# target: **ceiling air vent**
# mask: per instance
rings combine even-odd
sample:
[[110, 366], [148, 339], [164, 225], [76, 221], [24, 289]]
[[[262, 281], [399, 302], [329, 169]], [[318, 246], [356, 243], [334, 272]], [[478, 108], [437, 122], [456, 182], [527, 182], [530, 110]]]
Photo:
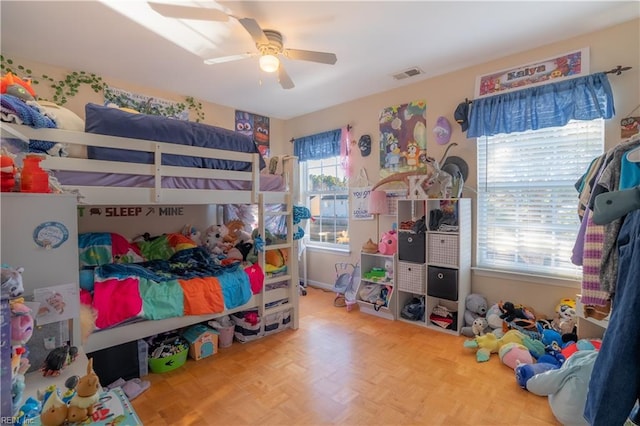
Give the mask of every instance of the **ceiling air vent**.
[[398, 73], [392, 75], [393, 79], [400, 80], [422, 74], [424, 73], [421, 69], [417, 67], [413, 67], [413, 68], [408, 69]]

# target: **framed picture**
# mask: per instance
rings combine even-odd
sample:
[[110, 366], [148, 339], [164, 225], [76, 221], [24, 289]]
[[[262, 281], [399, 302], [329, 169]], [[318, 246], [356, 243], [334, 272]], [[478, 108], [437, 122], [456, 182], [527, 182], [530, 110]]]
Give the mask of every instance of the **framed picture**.
[[587, 47], [579, 50], [563, 54], [528, 64], [483, 75], [476, 77], [475, 94], [475, 99], [547, 83], [551, 80], [567, 79], [587, 75], [589, 71], [589, 51]]

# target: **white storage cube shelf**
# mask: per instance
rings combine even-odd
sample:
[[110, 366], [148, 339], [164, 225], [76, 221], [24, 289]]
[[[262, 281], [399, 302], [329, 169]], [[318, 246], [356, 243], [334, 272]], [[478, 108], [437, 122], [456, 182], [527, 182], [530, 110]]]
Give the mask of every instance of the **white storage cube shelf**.
[[398, 261], [398, 276], [397, 274], [398, 289], [401, 291], [409, 292], [417, 294], [425, 294], [426, 288], [425, 273], [426, 269], [424, 264], [420, 264], [409, 262]]

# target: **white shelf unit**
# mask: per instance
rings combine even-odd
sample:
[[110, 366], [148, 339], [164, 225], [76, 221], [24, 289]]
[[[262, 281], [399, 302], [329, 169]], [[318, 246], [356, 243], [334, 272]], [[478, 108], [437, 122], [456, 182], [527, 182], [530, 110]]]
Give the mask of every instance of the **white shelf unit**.
[[584, 314], [584, 306], [581, 300], [581, 295], [576, 295], [576, 307], [577, 319], [576, 323], [578, 335], [581, 338], [602, 338], [608, 326], [608, 319], [600, 320], [590, 317], [586, 317]]
[[[466, 296], [470, 293], [471, 267], [471, 199], [429, 199], [423, 200], [407, 199], [398, 201], [397, 220], [400, 225], [399, 234], [398, 264], [396, 308], [400, 320], [443, 332], [458, 335], [462, 327]], [[400, 313], [405, 305], [414, 298], [425, 298], [425, 312], [422, 319], [413, 321], [401, 317]], [[444, 328], [431, 322], [429, 317], [437, 305], [445, 306], [454, 316], [454, 322], [450, 328]], [[444, 223], [458, 228], [439, 228], [435, 226], [438, 221], [432, 221], [434, 225], [430, 228], [430, 217], [435, 216], [438, 210], [447, 213]], [[424, 220], [426, 231], [416, 233], [410, 229], [403, 229], [420, 220]]]
[[[367, 253], [361, 252], [361, 277], [357, 294], [357, 301], [360, 311], [390, 320], [394, 320], [396, 316], [395, 309], [395, 285], [396, 255], [384, 255], [380, 253]], [[387, 303], [383, 305], [377, 305], [361, 299], [361, 289], [368, 284], [372, 284], [385, 288], [387, 293], [386, 299]], [[374, 276], [376, 272], [382, 276]]]

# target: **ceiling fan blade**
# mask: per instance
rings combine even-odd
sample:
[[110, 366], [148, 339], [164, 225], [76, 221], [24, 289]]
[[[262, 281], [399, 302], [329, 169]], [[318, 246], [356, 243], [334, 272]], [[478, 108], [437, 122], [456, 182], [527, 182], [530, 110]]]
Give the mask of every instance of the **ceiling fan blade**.
[[175, 5], [162, 3], [148, 2], [149, 6], [155, 11], [161, 15], [167, 17], [181, 19], [200, 20], [204, 20], [220, 22], [228, 22], [229, 16], [221, 10], [210, 8]]
[[257, 21], [251, 18], [239, 18], [238, 20], [240, 23], [251, 36], [256, 44], [268, 44], [269, 42], [268, 38], [267, 38], [262, 29], [257, 22]]
[[298, 60], [302, 60], [334, 65], [336, 63], [337, 59], [336, 55], [332, 53], [313, 51], [294, 49], [284, 49], [282, 53], [287, 57], [291, 59]]
[[228, 62], [239, 60], [255, 56], [257, 56], [257, 53], [245, 53], [241, 54], [212, 58], [204, 60], [204, 63], [208, 65], [214, 64], [218, 64]]
[[295, 86], [289, 75], [287, 73], [282, 63], [281, 62], [278, 71], [278, 80], [283, 89], [291, 89], [295, 87]]

